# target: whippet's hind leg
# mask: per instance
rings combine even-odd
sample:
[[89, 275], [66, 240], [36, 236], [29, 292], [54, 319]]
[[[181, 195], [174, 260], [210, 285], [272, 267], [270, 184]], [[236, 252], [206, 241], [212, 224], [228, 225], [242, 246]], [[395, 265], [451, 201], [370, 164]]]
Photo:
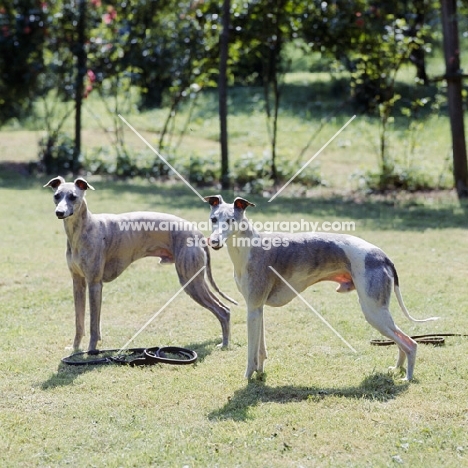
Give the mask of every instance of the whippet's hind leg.
[[[203, 275], [202, 271], [197, 277], [190, 282], [185, 289], [186, 293], [196, 302], [213, 313], [220, 323], [222, 331], [222, 347], [225, 348], [229, 346], [230, 336], [230, 311], [209, 289]], [[181, 284], [184, 284], [181, 278]]]
[[213, 313], [220, 323], [222, 331], [222, 347], [228, 347], [230, 339], [230, 309], [218, 299], [209, 288], [205, 278], [205, 271], [199, 271], [206, 265], [205, 253], [201, 250], [202, 254], [199, 255], [200, 251], [187, 248], [180, 246], [174, 253], [175, 266], [179, 279], [180, 285], [185, 286], [185, 292], [196, 302]]
[[407, 358], [407, 368], [405, 380], [411, 380], [413, 376], [417, 350], [417, 343], [400, 329], [394, 322], [392, 318], [387, 304], [382, 305], [375, 302], [368, 298], [364, 299], [360, 298], [361, 306], [367, 321], [383, 335], [396, 343], [399, 349], [399, 353], [396, 365], [396, 369], [402, 369], [405, 361]]

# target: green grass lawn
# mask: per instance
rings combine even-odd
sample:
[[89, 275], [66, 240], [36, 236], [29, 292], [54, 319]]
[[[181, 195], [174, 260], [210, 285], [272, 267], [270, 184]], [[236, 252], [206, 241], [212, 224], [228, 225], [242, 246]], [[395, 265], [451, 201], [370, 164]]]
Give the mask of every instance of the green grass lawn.
[[[369, 340], [380, 336], [363, 319], [355, 293], [335, 294], [335, 284], [324, 283], [310, 287], [303, 295], [358, 351], [355, 355], [297, 299], [280, 309], [266, 308], [266, 336], [269, 355], [265, 382], [244, 380], [247, 349], [244, 301], [235, 288], [230, 260], [225, 249], [212, 253], [213, 271], [220, 288], [240, 302], [232, 308], [232, 348], [220, 351], [220, 327], [213, 315], [182, 294], [136, 339], [132, 346], [176, 345], [195, 349], [200, 357], [195, 366], [133, 368], [116, 366], [69, 368], [59, 362], [69, 352], [75, 330], [71, 281], [65, 259], [65, 235], [61, 221], [55, 219], [51, 191], [40, 188], [48, 179], [26, 178], [4, 165], [0, 171], [0, 307], [1, 328], [0, 395], [0, 465], [6, 467], [32, 466], [133, 467], [295, 467], [378, 466], [445, 467], [462, 466], [468, 463], [468, 379], [468, 338], [449, 338], [444, 347], [419, 346], [414, 382], [407, 384], [387, 375], [386, 369], [396, 361], [395, 347], [370, 347]], [[441, 316], [441, 321], [419, 325], [408, 322], [392, 300], [394, 320], [409, 334], [440, 332], [468, 333], [466, 278], [468, 271], [467, 207], [459, 204], [451, 191], [410, 197], [363, 197], [351, 200], [339, 194], [296, 199], [287, 192], [270, 204], [260, 197], [250, 197], [258, 206], [248, 211], [254, 220], [355, 221], [355, 234], [382, 247], [394, 261], [399, 273], [401, 290], [409, 310], [414, 317]], [[103, 348], [120, 347], [167, 302], [180, 287], [173, 267], [146, 258], [132, 265], [121, 277], [104, 287], [102, 320]], [[91, 180], [97, 191], [88, 193], [89, 208], [96, 213], [150, 210], [170, 212], [196, 222], [207, 220], [209, 209], [183, 185], [161, 185], [135, 181], [111, 182]], [[348, 149], [340, 154], [343, 162], [346, 154], [353, 159], [357, 153]], [[12, 144], [0, 134], [2, 145]], [[214, 192], [204, 188], [203, 196]]]

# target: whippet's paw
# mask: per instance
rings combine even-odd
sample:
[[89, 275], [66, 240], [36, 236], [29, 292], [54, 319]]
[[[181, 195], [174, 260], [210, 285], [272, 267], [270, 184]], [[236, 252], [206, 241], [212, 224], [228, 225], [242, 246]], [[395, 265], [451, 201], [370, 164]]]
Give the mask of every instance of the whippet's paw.
[[250, 382], [265, 382], [266, 380], [266, 372], [254, 371], [250, 373], [250, 375], [246, 372], [245, 376], [248, 380]]
[[216, 345], [216, 348], [218, 348], [222, 350], [223, 351], [225, 351], [231, 349], [231, 348], [230, 344], [228, 344], [220, 343]]
[[73, 344], [73, 349], [75, 350], [79, 350], [81, 346], [82, 337], [81, 336], [79, 337], [75, 337]]
[[[388, 369], [388, 374], [391, 375], [395, 376], [404, 375], [406, 376], [406, 370], [404, 367], [390, 366]], [[406, 377], [402, 380], [407, 380]]]
[[73, 353], [80, 352], [84, 350], [79, 346], [77, 347], [73, 345], [69, 345], [65, 347], [65, 350], [69, 351], [73, 351]]
[[97, 342], [94, 342], [89, 344], [87, 352], [91, 352], [95, 351], [99, 349], [99, 344], [101, 344], [101, 341]]
[[249, 366], [246, 370], [245, 374], [245, 378], [249, 380], [251, 380], [253, 375], [256, 370], [254, 366]]
[[261, 370], [263, 371], [257, 371], [255, 376], [255, 380], [261, 382], [265, 382], [266, 380], [267, 375], [265, 371]]

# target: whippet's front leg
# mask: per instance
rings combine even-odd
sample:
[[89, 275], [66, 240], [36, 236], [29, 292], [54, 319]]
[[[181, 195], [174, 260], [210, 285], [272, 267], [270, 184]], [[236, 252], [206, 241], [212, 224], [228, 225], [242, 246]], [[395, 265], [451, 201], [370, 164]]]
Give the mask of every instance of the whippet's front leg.
[[88, 284], [90, 307], [90, 338], [88, 351], [96, 350], [97, 344], [101, 339], [100, 316], [101, 312], [102, 296], [102, 282], [95, 282], [97, 283]]
[[75, 312], [75, 336], [73, 346], [74, 350], [78, 350], [80, 347], [81, 341], [84, 335], [85, 308], [86, 302], [86, 282], [85, 278], [77, 275], [73, 275], [73, 289]]
[[267, 358], [267, 353], [265, 337], [265, 324], [264, 315], [262, 311], [261, 335], [260, 337], [259, 354], [259, 364], [261, 364], [261, 369], [259, 369], [259, 372], [263, 373], [264, 371], [264, 362]]
[[264, 373], [264, 362], [266, 358], [266, 349], [264, 336], [263, 311], [263, 307], [259, 307], [252, 309], [248, 309], [247, 316], [248, 353], [247, 369], [245, 375], [246, 378], [250, 379], [255, 371], [260, 375]]

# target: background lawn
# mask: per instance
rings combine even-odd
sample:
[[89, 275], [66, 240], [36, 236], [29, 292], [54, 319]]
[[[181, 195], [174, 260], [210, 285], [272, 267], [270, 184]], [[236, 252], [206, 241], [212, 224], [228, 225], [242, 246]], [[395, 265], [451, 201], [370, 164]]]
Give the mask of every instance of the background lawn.
[[[232, 347], [226, 351], [219, 350], [220, 327], [213, 315], [182, 294], [136, 339], [132, 346], [182, 345], [196, 350], [200, 357], [197, 365], [178, 367], [160, 365], [146, 368], [108, 367], [68, 368], [59, 361], [69, 353], [75, 330], [71, 282], [65, 259], [65, 237], [62, 222], [55, 219], [52, 192], [41, 188], [48, 178], [26, 178], [13, 165], [2, 163], [0, 171], [0, 351], [0, 466], [43, 466], [274, 467], [355, 466], [462, 466], [468, 461], [468, 379], [468, 338], [449, 338], [444, 347], [419, 346], [414, 382], [409, 385], [387, 375], [386, 369], [396, 361], [395, 347], [370, 347], [369, 340], [380, 335], [365, 322], [355, 294], [337, 295], [331, 282], [310, 287], [303, 295], [358, 351], [354, 354], [297, 299], [280, 309], [265, 308], [268, 354], [266, 382], [245, 381], [246, 347], [245, 304], [234, 283], [227, 251], [212, 252], [213, 271], [219, 287], [241, 303], [232, 309]], [[392, 309], [397, 323], [409, 334], [436, 332], [468, 333], [466, 278], [468, 271], [467, 207], [459, 204], [452, 192], [393, 197], [338, 196], [334, 193], [317, 192], [322, 197], [294, 198], [294, 191], [286, 193], [270, 204], [262, 197], [245, 195], [258, 205], [247, 213], [255, 220], [356, 221], [355, 234], [382, 247], [396, 264], [406, 305], [414, 317], [441, 316], [438, 322], [418, 325], [407, 322], [393, 298]], [[102, 348], [120, 347], [180, 288], [173, 266], [162, 266], [154, 259], [144, 259], [131, 266], [120, 278], [104, 287]], [[135, 181], [113, 182], [91, 179], [97, 190], [88, 194], [89, 208], [95, 212], [120, 212], [139, 209], [170, 212], [196, 222], [207, 220], [209, 211], [186, 186], [153, 184]], [[335, 155], [342, 166], [354, 153], [345, 147]], [[2, 149], [12, 144], [1, 133]], [[202, 195], [217, 193], [217, 189], [202, 189]], [[16, 159], [3, 151], [2, 159]]]

